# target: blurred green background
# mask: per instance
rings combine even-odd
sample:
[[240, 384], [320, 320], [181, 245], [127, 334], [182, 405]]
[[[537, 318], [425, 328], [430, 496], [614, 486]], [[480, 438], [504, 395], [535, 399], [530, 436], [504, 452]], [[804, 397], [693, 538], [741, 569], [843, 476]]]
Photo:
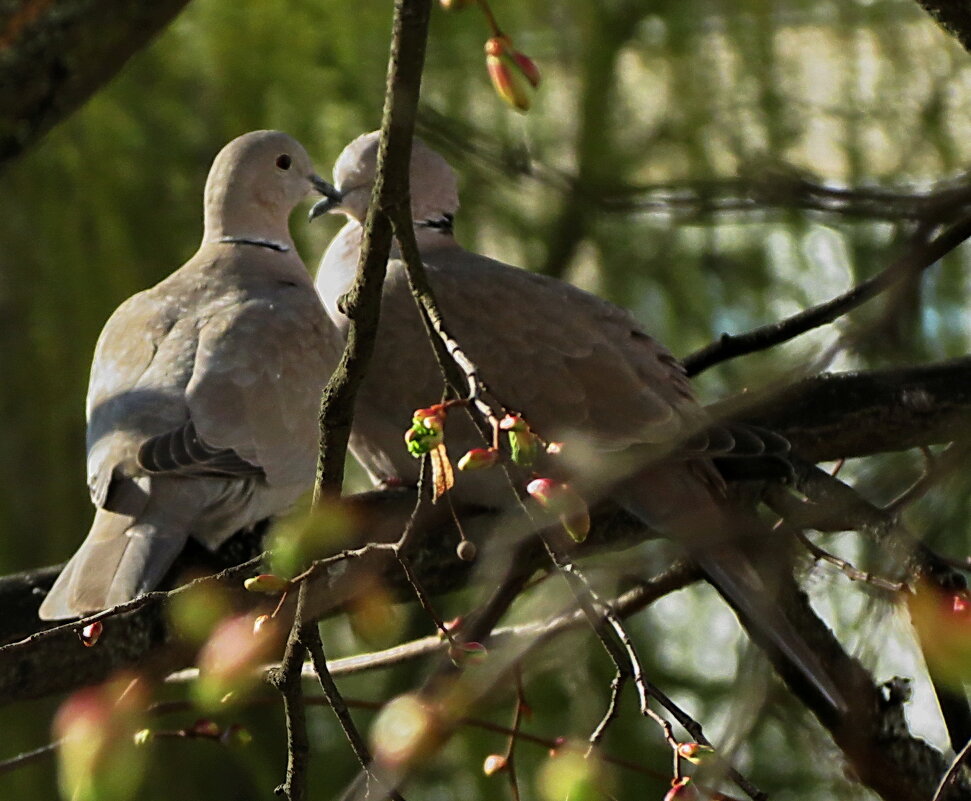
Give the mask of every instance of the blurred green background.
[[[513, 263], [567, 278], [631, 309], [680, 356], [721, 334], [769, 322], [832, 295], [889, 264], [912, 228], [902, 214], [843, 214], [807, 209], [770, 190], [800, 175], [833, 187], [882, 188], [907, 196], [962, 176], [971, 154], [971, 58], [909, 0], [735, 0], [630, 0], [525, 2], [495, 0], [494, 10], [518, 47], [538, 61], [545, 81], [528, 116], [514, 114], [493, 95], [484, 68], [485, 23], [475, 9], [453, 15], [435, 7], [423, 89], [422, 136], [444, 151], [462, 176], [463, 206], [456, 228], [463, 244]], [[227, 140], [252, 128], [282, 128], [304, 142], [324, 175], [346, 141], [379, 124], [391, 18], [390, 3], [323, 0], [194, 0], [174, 24], [89, 103], [0, 175], [0, 573], [65, 560], [88, 528], [91, 512], [83, 477], [83, 402], [90, 356], [100, 327], [119, 301], [162, 278], [191, 255], [201, 234], [201, 189], [212, 157]], [[847, 338], [833, 360], [819, 366], [813, 359], [853, 325], [830, 326], [779, 349], [712, 369], [698, 380], [705, 401], [762, 384], [800, 364], [835, 369], [911, 363], [967, 353], [968, 255], [965, 249], [935, 266], [875, 336]], [[717, 737], [746, 728], [750, 710], [732, 689], [737, 667], [757, 683], [764, 667], [747, 652], [736, 662], [737, 626], [708, 590], [673, 596], [632, 624], [654, 681], [670, 690]], [[204, 743], [169, 742], [153, 747], [142, 799], [266, 799], [282, 776], [285, 749], [279, 708], [235, 714], [253, 729], [257, 741], [243, 753]], [[838, 754], [806, 714], [784, 701], [768, 710], [739, 748], [738, 763], [777, 799], [867, 798], [867, 792], [843, 781]], [[528, 726], [539, 734], [586, 737], [606, 703], [610, 667], [591, 638], [577, 636], [566, 667], [550, 652], [525, 678], [535, 716]], [[810, 578], [848, 647], [886, 676], [921, 672], [902, 617], [821, 569]], [[501, 798], [507, 788], [480, 775], [481, 758], [504, 747], [497, 735], [462, 732], [415, 783], [408, 797]], [[968, 493], [959, 476], [913, 510], [909, 524], [950, 554], [967, 550]], [[353, 772], [352, 759], [328, 711], [312, 713], [314, 798], [332, 797]], [[54, 700], [0, 710], [1, 758], [46, 742]], [[609, 751], [667, 771], [670, 760], [656, 729], [627, 710], [606, 742]], [[900, 455], [853, 467], [850, 474], [876, 500], [889, 498], [917, 474], [918, 459]], [[56, 791], [50, 762], [0, 777], [0, 796], [48, 800]], [[345, 682], [348, 695], [379, 700], [408, 687], [420, 668]], [[302, 255], [312, 268], [339, 224], [334, 218], [309, 228], [298, 214], [292, 224]], [[661, 798], [665, 783], [615, 770], [607, 798]], [[919, 685], [911, 720], [920, 733], [944, 745], [933, 701]], [[540, 798], [534, 781], [546, 752], [524, 745], [522, 772], [525, 797]], [[364, 648], [343, 622], [327, 624], [332, 656]], [[511, 716], [509, 695], [482, 712], [502, 722]], [[868, 559], [861, 542], [829, 543], [856, 559]], [[427, 621], [412, 621], [411, 634], [427, 633]], [[463, 608], [456, 598], [441, 602], [451, 612]], [[763, 187], [755, 201], [744, 187]]]

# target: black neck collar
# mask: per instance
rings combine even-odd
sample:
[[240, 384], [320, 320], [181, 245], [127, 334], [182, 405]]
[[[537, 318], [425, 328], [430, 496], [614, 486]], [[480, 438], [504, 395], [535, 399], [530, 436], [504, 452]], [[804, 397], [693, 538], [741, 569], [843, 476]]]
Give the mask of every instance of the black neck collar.
[[232, 236], [222, 236], [218, 242], [234, 244], [241, 244], [265, 248], [278, 252], [284, 253], [290, 251], [290, 246], [284, 243], [278, 241], [260, 238], [256, 238]]
[[426, 228], [436, 230], [446, 234], [451, 234], [453, 229], [453, 223], [454, 219], [453, 214], [446, 213], [439, 217], [415, 222], [416, 227]]

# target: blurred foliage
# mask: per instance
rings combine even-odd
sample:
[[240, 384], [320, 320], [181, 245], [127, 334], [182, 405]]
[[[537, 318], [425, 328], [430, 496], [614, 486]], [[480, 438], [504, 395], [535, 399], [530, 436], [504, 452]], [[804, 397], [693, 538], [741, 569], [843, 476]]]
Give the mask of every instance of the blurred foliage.
[[[512, 113], [492, 93], [484, 67], [485, 24], [476, 12], [434, 13], [424, 85], [422, 135], [446, 153], [462, 175], [463, 202], [457, 233], [466, 245], [528, 268], [561, 275], [629, 307], [678, 354], [686, 354], [726, 330], [742, 331], [825, 299], [889, 264], [910, 230], [901, 221], [818, 213], [779, 206], [718, 213], [647, 201], [656, 187], [690, 188], [702, 197], [720, 181], [799, 170], [832, 187], [884, 187], [906, 194], [958, 176], [971, 156], [971, 59], [909, 0], [739, 0], [729, 5], [708, 0], [494, 1], [495, 11], [516, 45], [539, 63], [545, 82], [528, 117]], [[120, 300], [162, 278], [191, 254], [201, 233], [201, 191], [210, 160], [225, 141], [251, 128], [283, 128], [304, 142], [324, 173], [345, 142], [379, 123], [390, 26], [390, 3], [316, 0], [195, 0], [166, 32], [90, 103], [0, 176], [0, 416], [0, 572], [64, 560], [82, 537], [91, 514], [84, 483], [83, 408], [87, 367], [100, 326]], [[668, 598], [632, 625], [651, 676], [693, 712], [716, 742], [753, 723], [734, 756], [775, 799], [864, 799], [869, 794], [841, 780], [840, 758], [806, 715], [781, 702], [758, 718], [745, 705], [745, 691], [765, 680], [760, 660], [736, 657], [737, 627], [710, 591], [700, 589]], [[282, 714], [276, 703], [233, 713], [256, 737], [245, 753], [198, 741], [151, 743], [147, 780], [139, 799], [267, 799], [285, 765]], [[969, 349], [967, 256], [959, 252], [935, 267], [882, 328], [848, 339], [831, 368], [893, 364], [963, 354]], [[547, 736], [586, 736], [606, 705], [610, 666], [589, 636], [571, 635], [567, 665], [555, 658], [562, 641], [538, 653], [526, 674], [526, 695], [537, 713], [526, 728]], [[820, 570], [828, 616], [882, 676], [921, 672], [906, 626], [887, 609], [862, 603], [863, 593]], [[408, 797], [502, 797], [505, 779], [480, 775], [483, 756], [504, 749], [502, 738], [470, 730], [461, 732], [418, 778]], [[717, 367], [698, 382], [706, 399], [782, 377], [853, 327], [842, 323], [761, 355]], [[952, 554], [967, 548], [968, 478], [956, 477], [914, 509], [909, 523]], [[353, 772], [353, 759], [328, 709], [311, 710], [314, 797], [332, 797]], [[670, 758], [655, 727], [636, 718], [631, 694], [605, 745], [610, 752], [667, 771]], [[54, 701], [0, 711], [5, 755], [45, 743]], [[916, 459], [894, 457], [857, 468], [855, 475], [877, 494], [893, 497], [920, 469]], [[381, 700], [408, 689], [419, 666], [342, 681], [348, 696]], [[56, 792], [51, 764], [39, 764], [0, 779], [3, 797], [49, 799]], [[617, 798], [662, 797], [667, 784], [611, 767], [610, 793]], [[338, 225], [335, 219], [309, 227], [295, 216], [294, 233], [308, 263], [313, 264]], [[523, 743], [520, 766], [525, 797], [534, 799], [546, 752]], [[365, 647], [343, 620], [325, 626], [330, 656]], [[940, 726], [925, 687], [915, 699], [917, 729], [941, 743]], [[512, 718], [511, 690], [480, 713], [503, 723]], [[656, 545], [622, 563], [628, 572], [656, 564]], [[841, 540], [832, 547], [862, 559], [864, 548]], [[442, 600], [445, 617], [465, 610], [462, 599]], [[428, 634], [429, 622], [414, 615], [410, 634]], [[866, 636], [881, 625], [877, 644]]]

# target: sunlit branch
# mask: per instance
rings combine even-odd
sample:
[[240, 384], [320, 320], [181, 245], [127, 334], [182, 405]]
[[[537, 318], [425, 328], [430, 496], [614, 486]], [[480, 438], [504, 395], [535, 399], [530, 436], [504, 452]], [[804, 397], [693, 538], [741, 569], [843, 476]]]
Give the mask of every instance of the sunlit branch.
[[689, 375], [695, 375], [721, 362], [773, 347], [814, 329], [830, 323], [884, 292], [901, 281], [930, 267], [971, 236], [971, 217], [957, 222], [933, 238], [927, 239], [927, 231], [923, 227], [917, 234], [909, 249], [903, 256], [881, 272], [858, 284], [850, 290], [830, 300], [807, 309], [778, 322], [761, 327], [740, 335], [723, 334], [718, 340], [684, 358], [683, 363]]

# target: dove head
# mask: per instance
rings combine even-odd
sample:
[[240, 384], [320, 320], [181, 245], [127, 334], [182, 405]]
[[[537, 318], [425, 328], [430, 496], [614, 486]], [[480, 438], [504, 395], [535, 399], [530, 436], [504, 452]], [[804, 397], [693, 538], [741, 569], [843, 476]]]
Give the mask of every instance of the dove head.
[[[328, 211], [339, 211], [363, 223], [365, 219], [376, 174], [379, 139], [379, 131], [374, 131], [358, 137], [346, 146], [335, 162], [333, 179], [341, 200], [326, 199], [317, 203], [311, 212], [311, 219]], [[416, 137], [412, 146], [410, 173], [410, 188], [412, 213], [415, 223], [449, 221], [459, 207], [457, 180], [455, 173], [446, 160]]]
[[277, 131], [254, 131], [238, 137], [227, 144], [215, 158], [207, 179], [204, 198], [205, 241], [214, 241], [230, 237], [260, 239], [289, 242], [288, 218], [295, 206], [313, 189], [329, 196], [336, 196], [335, 190], [315, 174], [311, 159], [301, 144], [287, 134]]

